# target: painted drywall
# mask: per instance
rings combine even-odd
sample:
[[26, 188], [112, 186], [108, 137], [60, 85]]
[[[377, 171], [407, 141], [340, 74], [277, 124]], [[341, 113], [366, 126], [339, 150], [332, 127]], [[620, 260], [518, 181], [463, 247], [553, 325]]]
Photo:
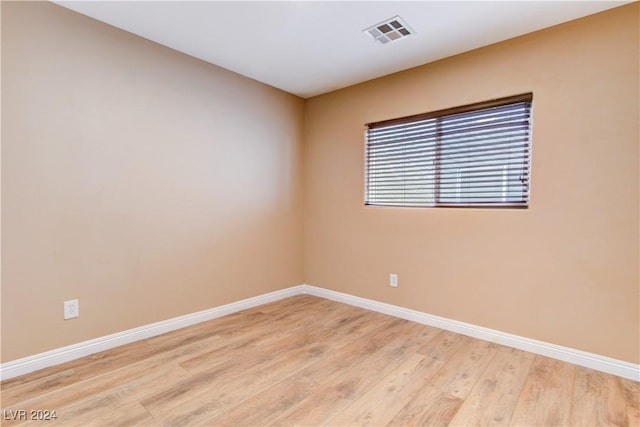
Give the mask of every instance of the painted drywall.
[[[2, 362], [305, 282], [446, 317], [633, 362], [639, 363], [638, 219], [638, 3], [302, 102], [297, 98], [48, 3], [2, 2]], [[534, 91], [534, 134], [532, 200], [529, 210], [399, 209], [363, 207], [363, 123], [444, 108], [529, 91]], [[62, 300], [80, 298], [80, 319], [62, 321]], [[399, 274], [400, 288], [387, 287], [390, 272]]]
[[[639, 10], [635, 3], [386, 77], [307, 100], [305, 134], [305, 283], [635, 363], [640, 362], [638, 214], [639, 192]], [[527, 92], [533, 92], [533, 145], [531, 205], [528, 210], [480, 209], [377, 208], [364, 206], [364, 124]], [[399, 274], [399, 288], [389, 288], [389, 273]]]
[[[2, 362], [6, 361], [302, 283], [302, 172], [303, 100], [254, 81], [171, 50], [47, 2], [2, 2], [2, 23]], [[80, 300], [80, 318], [63, 321], [63, 300]]]

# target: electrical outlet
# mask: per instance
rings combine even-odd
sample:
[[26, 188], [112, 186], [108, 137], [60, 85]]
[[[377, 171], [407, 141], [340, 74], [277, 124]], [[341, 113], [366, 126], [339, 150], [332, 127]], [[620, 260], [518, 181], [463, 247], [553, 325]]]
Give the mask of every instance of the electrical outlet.
[[64, 302], [64, 318], [65, 320], [79, 317], [79, 302], [76, 298], [75, 300], [71, 300], [67, 301]]
[[398, 275], [396, 274], [390, 274], [389, 277], [389, 286], [394, 287], [398, 287]]

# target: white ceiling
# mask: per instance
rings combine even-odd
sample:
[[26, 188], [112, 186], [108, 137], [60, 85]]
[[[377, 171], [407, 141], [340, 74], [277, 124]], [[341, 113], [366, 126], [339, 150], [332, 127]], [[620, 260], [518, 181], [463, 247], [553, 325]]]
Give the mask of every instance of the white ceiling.
[[[467, 51], [631, 2], [628, 1], [348, 1], [54, 1], [58, 4], [161, 44], [305, 98], [337, 89]], [[417, 34], [386, 45], [377, 44], [361, 30], [399, 14]]]

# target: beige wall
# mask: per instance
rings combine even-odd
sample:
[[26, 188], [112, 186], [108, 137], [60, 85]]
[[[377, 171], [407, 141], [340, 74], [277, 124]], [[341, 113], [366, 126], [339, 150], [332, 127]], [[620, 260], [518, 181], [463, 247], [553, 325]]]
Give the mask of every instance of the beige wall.
[[[50, 3], [2, 3], [2, 264], [2, 362], [302, 283], [302, 172], [303, 100], [103, 24]], [[80, 318], [67, 321], [62, 320], [63, 300], [80, 298]]]
[[[638, 3], [312, 99], [307, 102], [48, 3], [2, 3], [2, 362], [304, 282], [504, 331], [639, 363], [638, 140]], [[534, 140], [531, 207], [526, 210], [425, 209], [364, 208], [363, 203], [363, 123], [445, 108], [530, 91], [534, 93]], [[62, 321], [62, 301], [80, 298], [81, 318]], [[398, 272], [401, 287], [390, 289], [387, 276]]]
[[[631, 362], [639, 364], [639, 254], [638, 247], [639, 65], [638, 3], [637, 3], [311, 99], [306, 103], [305, 173], [305, 279], [307, 283]], [[532, 91], [534, 95], [533, 150], [531, 204], [529, 210], [364, 208], [363, 203], [363, 124]], [[388, 273], [399, 273], [399, 289], [388, 287]]]

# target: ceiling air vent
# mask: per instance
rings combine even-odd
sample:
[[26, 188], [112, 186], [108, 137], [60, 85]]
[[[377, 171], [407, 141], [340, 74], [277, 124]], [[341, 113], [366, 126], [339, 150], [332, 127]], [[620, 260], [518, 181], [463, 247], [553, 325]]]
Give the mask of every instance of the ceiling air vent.
[[362, 31], [373, 37], [378, 42], [382, 44], [387, 44], [387, 43], [405, 38], [410, 35], [415, 33], [398, 15], [368, 28]]

